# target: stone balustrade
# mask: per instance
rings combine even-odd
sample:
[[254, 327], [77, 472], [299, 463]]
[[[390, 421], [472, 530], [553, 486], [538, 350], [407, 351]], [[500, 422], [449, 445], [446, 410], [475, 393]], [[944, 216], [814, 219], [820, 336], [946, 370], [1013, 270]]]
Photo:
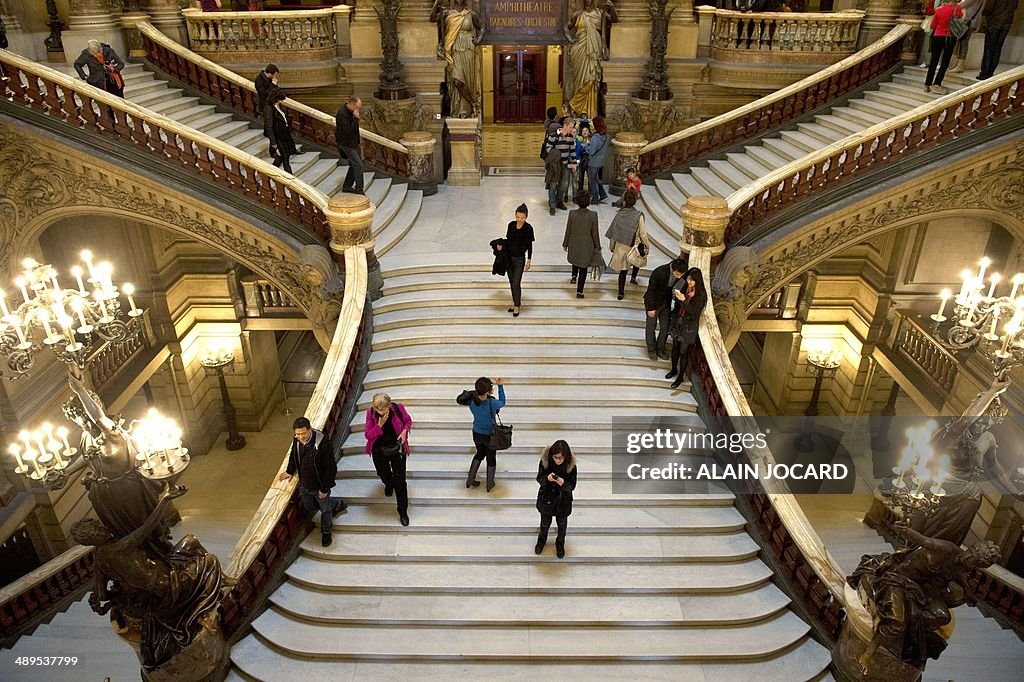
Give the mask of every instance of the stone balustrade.
[[958, 374], [959, 364], [956, 357], [948, 351], [927, 331], [922, 327], [910, 312], [897, 310], [889, 345], [891, 349], [914, 364], [932, 380], [941, 393], [949, 393], [953, 388]]
[[147, 307], [141, 316], [130, 319], [128, 323], [128, 334], [124, 339], [104, 342], [92, 351], [86, 362], [94, 390], [101, 391], [116, 378], [123, 373], [140, 354], [152, 346], [155, 340], [150, 319], [150, 311]]
[[242, 278], [240, 283], [242, 288], [244, 305], [247, 317], [300, 316], [302, 312], [292, 299], [277, 285], [265, 278], [255, 275], [249, 275]]
[[[348, 45], [347, 23], [351, 7], [344, 5], [332, 8], [296, 11], [229, 12], [203, 12], [197, 9], [187, 9], [182, 12], [192, 50], [216, 63], [259, 66], [270, 62], [286, 63], [323, 64], [326, 71], [336, 68], [335, 57], [344, 54]], [[302, 86], [312, 85], [303, 79]]]
[[748, 13], [703, 7], [696, 8], [699, 14], [698, 43], [698, 54], [718, 61], [783, 64], [832, 64], [855, 52], [861, 23], [865, 12], [860, 10], [847, 10], [831, 13]]

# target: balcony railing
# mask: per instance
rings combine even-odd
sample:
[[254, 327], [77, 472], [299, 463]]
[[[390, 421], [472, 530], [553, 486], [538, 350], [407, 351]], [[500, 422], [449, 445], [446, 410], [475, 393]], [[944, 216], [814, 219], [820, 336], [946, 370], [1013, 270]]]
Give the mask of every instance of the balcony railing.
[[843, 97], [874, 80], [900, 64], [904, 41], [913, 29], [908, 25], [899, 25], [868, 47], [798, 82], [753, 102], [646, 145], [639, 151], [639, 164], [642, 177], [651, 177], [754, 138]]
[[141, 316], [133, 318], [129, 321], [127, 338], [119, 341], [108, 341], [94, 349], [86, 361], [93, 388], [99, 392], [130, 367], [133, 360], [151, 347], [155, 341], [150, 319], [150, 311], [147, 307]]
[[[847, 10], [831, 13], [746, 13], [699, 6], [700, 32], [706, 22], [711, 22], [708, 56], [717, 61], [731, 62], [832, 64], [855, 52], [861, 23], [865, 12], [860, 10]], [[704, 46], [699, 43], [699, 55]]]
[[956, 357], [940, 345], [938, 341], [916, 321], [909, 311], [897, 311], [889, 344], [891, 349], [918, 367], [934, 382], [941, 392], [947, 394], [952, 390], [958, 374], [959, 364]]
[[242, 277], [241, 283], [245, 308], [247, 317], [299, 316], [303, 313], [290, 297], [279, 287], [267, 279], [254, 275]]
[[333, 65], [339, 43], [336, 19], [340, 19], [347, 24], [350, 7], [340, 6], [335, 8], [293, 11], [230, 12], [203, 12], [197, 9], [183, 10], [191, 47], [195, 52], [218, 63], [239, 63], [276, 61], [275, 53], [286, 54], [289, 61], [306, 63], [330, 61]]
[[19, 579], [0, 589], [0, 646], [9, 646], [19, 635], [41, 623], [55, 610], [63, 608], [73, 599], [79, 596], [92, 581], [93, 547], [76, 546]]

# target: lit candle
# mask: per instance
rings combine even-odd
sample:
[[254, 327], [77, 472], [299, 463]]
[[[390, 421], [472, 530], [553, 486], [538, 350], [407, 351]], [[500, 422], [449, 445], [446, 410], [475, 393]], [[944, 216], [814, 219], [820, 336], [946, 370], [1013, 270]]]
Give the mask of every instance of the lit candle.
[[49, 272], [50, 277], [55, 296], [59, 299], [61, 290], [57, 278], [56, 271], [51, 269]]
[[978, 302], [977, 297], [973, 296], [968, 309], [965, 314], [963, 318], [963, 323], [967, 326], [972, 326], [972, 317], [975, 310]]
[[70, 451], [71, 449], [68, 441], [68, 437], [69, 433], [68, 429], [64, 427], [59, 427], [56, 432], [57, 436], [61, 439], [65, 451]]
[[989, 299], [993, 298], [994, 293], [998, 284], [1001, 280], [1001, 275], [998, 273], [993, 273], [990, 278], [990, 286], [987, 295]]
[[37, 478], [40, 478], [44, 475], [39, 465], [37, 460], [36, 453], [30, 450], [26, 450], [25, 455], [26, 459], [31, 459]]
[[941, 302], [937, 314], [932, 318], [938, 321], [942, 321], [945, 319], [944, 315], [944, 311], [951, 293], [950, 289], [943, 289], [940, 294]]
[[88, 330], [89, 326], [84, 316], [84, 307], [80, 301], [76, 301], [73, 305], [78, 317], [80, 323], [83, 330]]
[[10, 316], [10, 312], [5, 302], [5, 293], [0, 289], [0, 311], [5, 318]]
[[957, 297], [956, 302], [960, 304], [966, 305], [968, 288], [970, 283], [972, 282], [971, 273], [969, 270], [963, 270], [961, 274], [963, 281], [962, 287]]
[[39, 320], [42, 324], [46, 333], [46, 338], [49, 339], [54, 336], [52, 329], [49, 322], [49, 316], [48, 312], [44, 310], [40, 310], [37, 316]]
[[21, 346], [27, 343], [26, 338], [21, 328], [19, 321], [16, 316], [11, 316], [9, 320], [17, 335], [19, 339]]
[[987, 257], [983, 257], [980, 262], [980, 266], [978, 274], [976, 278], [979, 281], [983, 281], [986, 268], [991, 264], [991, 260]]
[[125, 283], [122, 288], [123, 291], [127, 297], [129, 304], [129, 312], [133, 312], [136, 308], [133, 298], [134, 289], [133, 285], [129, 283]]
[[30, 298], [28, 294], [26, 286], [27, 282], [24, 277], [19, 276], [15, 280], [15, 284], [19, 287], [25, 302], [28, 303], [30, 302]]
[[38, 431], [33, 433], [34, 439], [36, 442], [40, 456], [44, 455], [47, 451], [43, 444], [42, 434]]
[[1013, 286], [1009, 297], [1011, 300], [1015, 298], [1018, 289], [1020, 285], [1024, 279], [1024, 275], [1018, 273], [1013, 277], [1011, 281]]
[[24, 469], [24, 463], [21, 457], [21, 449], [16, 443], [12, 443], [9, 447], [9, 451], [15, 458], [17, 462], [18, 469]]
[[50, 441], [48, 444], [49, 450], [53, 452], [55, 458], [56, 464], [56, 468], [63, 469], [65, 466], [64, 460], [62, 459], [59, 444], [55, 441]]
[[112, 274], [112, 265], [108, 262], [104, 261], [97, 266], [97, 269], [100, 274], [100, 277], [102, 281], [102, 289], [105, 294], [109, 296], [113, 289], [111, 280]]
[[1021, 329], [1019, 317], [1014, 317], [1004, 328], [1004, 333], [1003, 344], [998, 355], [1003, 358], [1007, 357], [1009, 346], [1015, 336]]
[[993, 317], [991, 326], [989, 334], [985, 337], [990, 341], [993, 341], [997, 339], [996, 332], [997, 325], [999, 317], [999, 311], [998, 309], [993, 312]]
[[83, 272], [81, 267], [76, 265], [71, 268], [71, 271], [76, 280], [80, 294], [85, 295], [86, 291], [82, 277]]
[[27, 430], [23, 430], [19, 432], [19, 439], [23, 441], [25, 446], [26, 453], [31, 445], [30, 434]]
[[91, 251], [87, 250], [83, 250], [81, 253], [81, 257], [86, 264], [89, 274], [90, 280], [95, 278], [95, 272], [92, 261], [92, 255]]

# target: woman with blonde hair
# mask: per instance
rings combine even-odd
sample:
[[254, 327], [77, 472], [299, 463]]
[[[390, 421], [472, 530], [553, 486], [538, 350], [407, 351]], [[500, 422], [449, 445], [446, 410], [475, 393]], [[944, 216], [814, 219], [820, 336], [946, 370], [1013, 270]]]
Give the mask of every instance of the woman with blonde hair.
[[398, 515], [403, 526], [409, 526], [408, 507], [408, 496], [406, 480], [406, 459], [410, 453], [408, 439], [409, 432], [412, 426], [412, 420], [402, 403], [393, 402], [387, 394], [379, 393], [373, 396], [371, 407], [367, 412], [365, 434], [367, 440], [366, 451], [371, 457], [376, 471], [385, 487], [385, 495], [389, 497], [396, 493]]
[[573, 491], [576, 487], [577, 477], [576, 461], [567, 442], [563, 440], [557, 440], [542, 455], [538, 469], [537, 480], [540, 485], [536, 506], [541, 515], [538, 538], [535, 548], [535, 554], [541, 554], [545, 546], [553, 516], [557, 521], [556, 556], [561, 559], [565, 554], [564, 546], [567, 527], [567, 520], [572, 511]]

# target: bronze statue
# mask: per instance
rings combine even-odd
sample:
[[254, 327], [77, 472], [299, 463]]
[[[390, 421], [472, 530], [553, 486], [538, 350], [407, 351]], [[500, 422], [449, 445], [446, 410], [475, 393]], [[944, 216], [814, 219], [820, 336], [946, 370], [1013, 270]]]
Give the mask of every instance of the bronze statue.
[[998, 397], [1009, 386], [1009, 380], [998, 381], [987, 391], [978, 395], [963, 417], [953, 420], [934, 434], [931, 440], [935, 451], [950, 454], [950, 476], [942, 485], [945, 493], [931, 509], [914, 512], [910, 526], [922, 535], [948, 541], [958, 545], [964, 541], [981, 503], [982, 493], [980, 481], [995, 480], [1007, 493], [1019, 496], [1020, 492], [996, 457], [997, 442], [990, 429], [1000, 422], [1005, 414]]
[[937, 659], [946, 646], [948, 634], [942, 631], [951, 621], [951, 609], [966, 602], [964, 587], [971, 570], [989, 567], [1000, 558], [998, 547], [992, 542], [981, 543], [964, 550], [952, 542], [925, 536], [903, 525], [897, 525], [896, 530], [912, 547], [894, 552], [863, 556], [857, 568], [847, 579], [850, 585], [858, 590], [872, 616], [874, 624], [874, 636], [859, 660], [861, 669], [866, 676], [873, 658], [880, 648], [896, 659], [923, 671], [928, 658]]
[[181, 485], [172, 488], [165, 484], [155, 507], [142, 525], [126, 536], [116, 539], [104, 524], [94, 519], [79, 520], [71, 529], [71, 535], [79, 544], [95, 546], [94, 563], [95, 587], [89, 601], [93, 610], [101, 615], [113, 610], [112, 617], [122, 629], [129, 623], [137, 623], [141, 631], [140, 652], [144, 669], [150, 671], [165, 664], [186, 647], [204, 630], [218, 632], [217, 609], [221, 595], [222, 575], [218, 558], [207, 552], [193, 535], [187, 535], [165, 555], [155, 555], [146, 548], [146, 541], [162, 524], [166, 505], [186, 491]]
[[[88, 496], [99, 519], [117, 540], [125, 537], [142, 525], [156, 507], [160, 484], [148, 479], [136, 468], [128, 436], [120, 422], [116, 422], [107, 415], [99, 397], [86, 386], [81, 371], [72, 363], [68, 363], [69, 384], [74, 396], [64, 407], [65, 416], [83, 429], [82, 457], [68, 468], [68, 476], [88, 465], [89, 469], [83, 480]], [[180, 520], [173, 506], [168, 506], [165, 521], [156, 525], [146, 543], [154, 553], [163, 554], [170, 551], [170, 526]]]

